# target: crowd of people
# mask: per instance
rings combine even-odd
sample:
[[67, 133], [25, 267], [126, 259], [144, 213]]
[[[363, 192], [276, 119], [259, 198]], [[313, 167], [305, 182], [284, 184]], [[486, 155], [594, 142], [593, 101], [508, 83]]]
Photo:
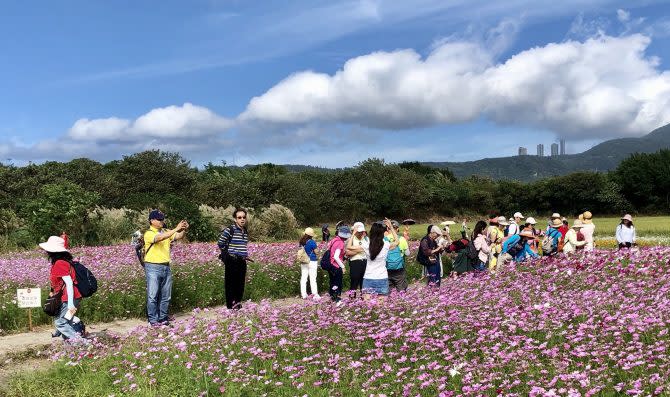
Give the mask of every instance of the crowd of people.
[[[537, 221], [532, 217], [525, 217], [518, 211], [509, 219], [503, 216], [492, 216], [487, 221], [479, 220], [470, 234], [466, 218], [462, 222], [459, 238], [452, 238], [450, 227], [457, 223], [450, 220], [437, 225], [429, 225], [416, 253], [416, 262], [422, 265], [427, 284], [438, 288], [444, 275], [443, 256], [448, 255], [452, 257], [452, 274], [459, 275], [469, 272], [497, 272], [512, 262], [521, 262], [542, 256], [553, 256], [561, 253], [572, 255], [580, 251], [592, 251], [595, 247], [594, 235], [595, 226], [591, 212], [587, 211], [578, 216], [571, 225], [566, 218], [557, 213], [552, 214], [544, 230], [539, 229]], [[339, 222], [336, 226], [335, 236], [331, 239], [327, 224], [322, 226], [322, 241], [327, 243], [320, 267], [327, 272], [329, 277], [329, 293], [332, 300], [340, 304], [342, 291], [342, 281], [348, 265], [350, 277], [350, 297], [385, 296], [392, 290], [403, 291], [408, 286], [405, 268], [406, 259], [413, 256], [409, 249], [409, 235], [407, 226], [401, 237], [399, 222], [386, 219], [372, 224], [368, 233], [363, 222], [355, 222], [352, 226]], [[318, 256], [313, 229], [307, 227], [299, 244], [311, 255], [309, 261], [296, 258], [303, 268], [300, 289], [303, 298], [308, 298], [306, 284], [309, 265], [310, 288], [314, 299], [320, 299], [315, 282]], [[620, 249], [635, 246], [636, 234], [631, 215], [625, 214], [616, 230], [616, 238]]]
[[[481, 220], [476, 223], [471, 233], [466, 219], [462, 221], [459, 238], [452, 238], [450, 228], [457, 222], [445, 221], [439, 225], [429, 225], [416, 253], [416, 262], [422, 266], [427, 285], [438, 288], [444, 275], [443, 256], [452, 256], [452, 273], [457, 276], [469, 272], [497, 272], [511, 262], [521, 262], [540, 256], [552, 256], [561, 252], [571, 256], [574, 252], [594, 250], [594, 225], [591, 212], [585, 211], [570, 226], [566, 218], [554, 212], [545, 230], [538, 229], [536, 220], [532, 217], [525, 218], [519, 211], [508, 219], [503, 216], [491, 216], [488, 221]], [[322, 299], [317, 290], [317, 273], [319, 266], [329, 275], [329, 297], [338, 305], [342, 305], [343, 279], [348, 270], [350, 285], [350, 298], [384, 297], [392, 291], [405, 291], [408, 287], [406, 266], [411, 255], [409, 244], [409, 229], [407, 225], [401, 234], [399, 221], [385, 219], [372, 223], [368, 231], [363, 222], [356, 222], [351, 225], [339, 221], [335, 228], [335, 235], [331, 238], [327, 224], [322, 227], [322, 240], [326, 245], [324, 252], [319, 252], [314, 229], [307, 227], [300, 238], [296, 259], [301, 268], [300, 291], [302, 298]], [[180, 221], [174, 229], [165, 228], [165, 214], [158, 209], [150, 211], [148, 229], [142, 234], [138, 232], [138, 257], [145, 271], [147, 318], [151, 326], [170, 326], [169, 306], [172, 292], [171, 256], [170, 251], [172, 242], [184, 238], [189, 227], [187, 220]], [[83, 323], [76, 315], [82, 297], [77, 287], [77, 278], [72, 265], [73, 259], [64, 236], [51, 236], [47, 241], [38, 245], [48, 254], [51, 265], [50, 277], [51, 295], [61, 294], [61, 310], [56, 314], [54, 322], [56, 331], [52, 336], [70, 339], [81, 336], [85, 331]], [[238, 207], [233, 214], [233, 224], [223, 229], [217, 242], [224, 269], [225, 300], [228, 309], [236, 310], [241, 308], [248, 262], [253, 262], [248, 251], [247, 210]], [[626, 214], [616, 229], [616, 238], [620, 248], [631, 248], [637, 241], [632, 217]]]

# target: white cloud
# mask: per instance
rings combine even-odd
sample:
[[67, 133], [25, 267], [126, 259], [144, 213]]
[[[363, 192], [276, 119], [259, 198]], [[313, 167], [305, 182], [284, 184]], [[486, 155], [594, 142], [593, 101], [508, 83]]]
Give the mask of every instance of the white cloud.
[[402, 129], [420, 126], [461, 123], [484, 117], [500, 124], [522, 125], [551, 130], [562, 136], [578, 139], [642, 134], [670, 121], [670, 72], [660, 70], [657, 58], [645, 54], [651, 38], [638, 34], [619, 37], [602, 35], [582, 41], [554, 43], [520, 52], [501, 64], [495, 64], [493, 51], [477, 43], [461, 41], [442, 42], [425, 59], [413, 50], [374, 53], [349, 60], [342, 69], [332, 75], [309, 71], [297, 73], [280, 82], [262, 95], [251, 100], [239, 119], [245, 123], [262, 122], [280, 125], [310, 123], [348, 123], [370, 128]]
[[625, 23], [629, 21], [630, 19], [630, 12], [627, 11], [622, 9], [618, 9], [617, 12], [617, 16], [618, 20], [622, 23]]
[[185, 139], [216, 135], [232, 127], [233, 122], [216, 114], [209, 109], [191, 104], [187, 102], [181, 106], [171, 106], [154, 109], [132, 121], [114, 117], [110, 118], [89, 120], [85, 118], [77, 120], [68, 132], [67, 137], [76, 140], [101, 141], [145, 141], [149, 139]]

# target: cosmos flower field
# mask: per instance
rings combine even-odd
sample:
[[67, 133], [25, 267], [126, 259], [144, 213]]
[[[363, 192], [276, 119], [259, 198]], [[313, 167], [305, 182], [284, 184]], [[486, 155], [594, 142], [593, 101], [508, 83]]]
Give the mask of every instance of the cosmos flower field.
[[[99, 283], [98, 293], [85, 300], [80, 309], [81, 316], [89, 322], [104, 321], [130, 317], [145, 318], [145, 307], [146, 291], [144, 273], [130, 244], [93, 247], [76, 247], [71, 250], [75, 258], [91, 269]], [[218, 258], [219, 251], [216, 244], [206, 243], [175, 244], [172, 251], [173, 295], [171, 303], [171, 312], [224, 304], [224, 274], [222, 265]], [[269, 298], [281, 298], [299, 295], [300, 267], [294, 264], [294, 254], [298, 243], [284, 242], [280, 243], [251, 243], [248, 249], [255, 262], [249, 265], [245, 298], [257, 301]], [[50, 265], [44, 253], [38, 250], [7, 255], [0, 258], [0, 334], [27, 329], [27, 317], [25, 310], [16, 308], [16, 288], [27, 288], [42, 287], [43, 300], [48, 295], [49, 287], [48, 281]], [[40, 309], [33, 309], [33, 322], [38, 325], [51, 323], [52, 319], [42, 313]], [[327, 279], [320, 273], [319, 280], [321, 290], [327, 286]]]
[[272, 306], [265, 302], [245, 305], [241, 311], [232, 313], [224, 310], [177, 323], [174, 328], [139, 328], [126, 337], [98, 340], [88, 347], [54, 348], [55, 367], [45, 375], [28, 375], [12, 380], [10, 393], [17, 395], [46, 395], [74, 387], [80, 395], [129, 395], [152, 396], [182, 395], [271, 396], [402, 396], [502, 395], [523, 396], [666, 395], [670, 393], [670, 284], [670, 248], [646, 248], [633, 252], [598, 251], [584, 257], [543, 259], [509, 267], [495, 275], [472, 275], [444, 280], [440, 290], [417, 286], [404, 294], [393, 295], [385, 301], [348, 301], [338, 308], [325, 300], [284, 306]]

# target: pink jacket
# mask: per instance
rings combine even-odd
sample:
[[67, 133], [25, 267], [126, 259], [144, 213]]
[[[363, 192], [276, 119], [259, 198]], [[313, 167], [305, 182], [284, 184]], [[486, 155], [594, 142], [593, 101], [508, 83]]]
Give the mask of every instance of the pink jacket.
[[337, 268], [341, 267], [335, 259], [335, 254], [338, 249], [340, 250], [338, 257], [342, 263], [344, 263], [345, 249], [345, 242], [338, 236], [329, 242], [330, 255], [331, 253], [330, 261], [333, 266]]
[[489, 242], [484, 234], [479, 234], [474, 241], [474, 245], [478, 252], [478, 257], [481, 262], [487, 263], [491, 249]]

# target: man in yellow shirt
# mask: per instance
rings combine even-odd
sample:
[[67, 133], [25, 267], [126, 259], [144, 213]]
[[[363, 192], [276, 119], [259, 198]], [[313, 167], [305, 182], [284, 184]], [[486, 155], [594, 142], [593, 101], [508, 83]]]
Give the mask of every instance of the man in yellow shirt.
[[148, 320], [151, 325], [169, 324], [168, 317], [168, 310], [171, 297], [172, 279], [170, 267], [170, 250], [171, 242], [183, 238], [186, 230], [189, 225], [184, 219], [173, 229], [164, 229], [165, 216], [160, 210], [156, 209], [150, 212], [149, 217], [150, 228], [144, 234], [144, 265], [147, 290], [147, 312]]

